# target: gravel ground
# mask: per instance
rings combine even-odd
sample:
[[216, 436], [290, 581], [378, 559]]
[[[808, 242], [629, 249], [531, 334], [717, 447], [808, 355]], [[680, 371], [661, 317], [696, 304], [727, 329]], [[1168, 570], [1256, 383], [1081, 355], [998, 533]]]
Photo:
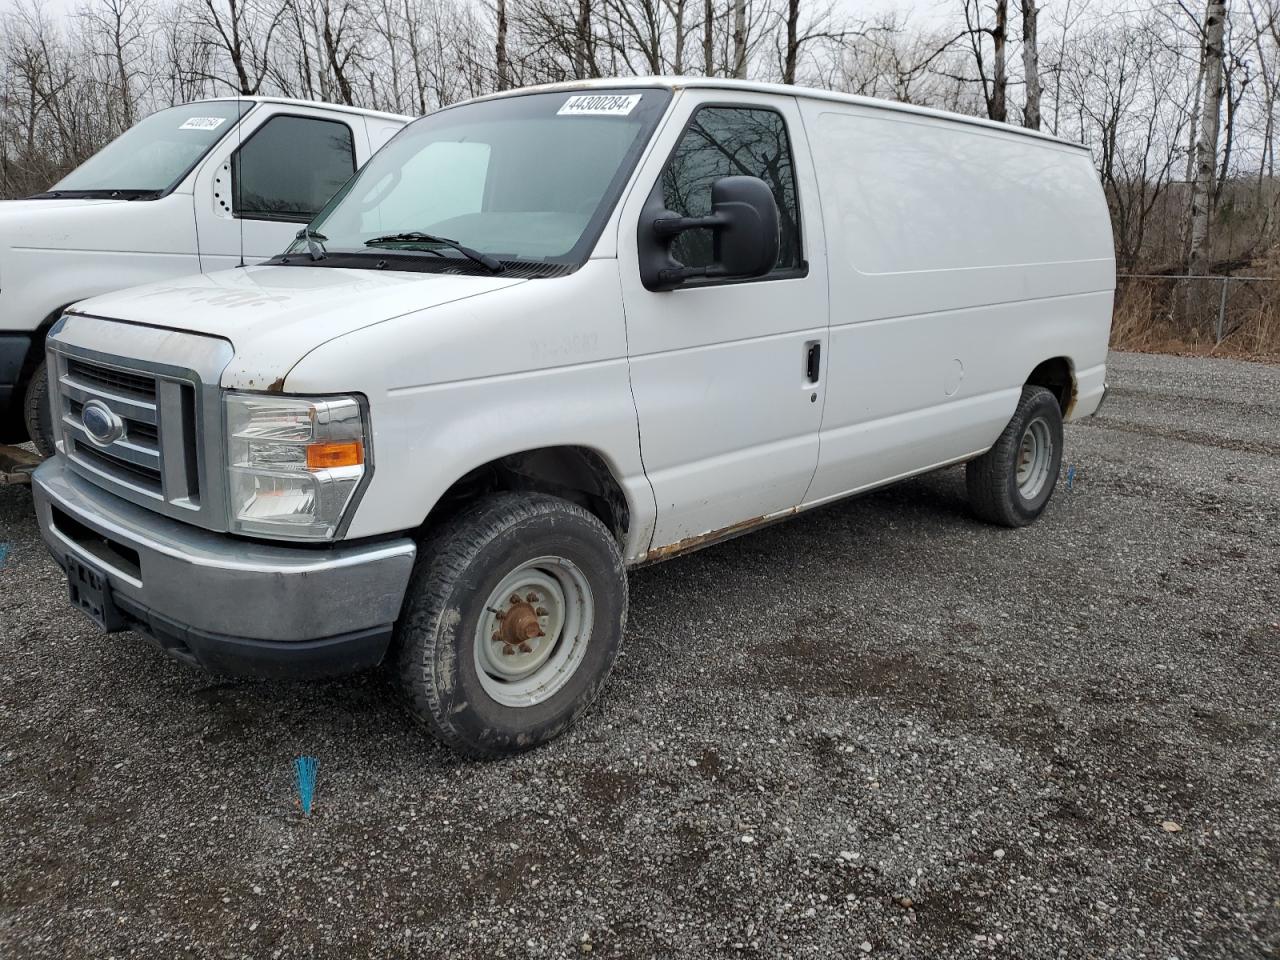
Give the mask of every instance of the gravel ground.
[[[1115, 355], [1104, 414], [1068, 429], [1068, 461], [1076, 470], [1037, 526], [1019, 532], [983, 527], [966, 516], [961, 470], [947, 470], [634, 575], [628, 647], [600, 704], [562, 741], [509, 762], [463, 763], [418, 733], [377, 675], [313, 685], [220, 681], [166, 659], [130, 634], [103, 638], [64, 603], [62, 578], [39, 541], [27, 491], [0, 487], [0, 606], [0, 956], [669, 957], [1280, 957], [1280, 368], [1217, 360]], [[290, 761], [301, 753], [321, 758], [316, 813], [306, 820], [295, 806]]]

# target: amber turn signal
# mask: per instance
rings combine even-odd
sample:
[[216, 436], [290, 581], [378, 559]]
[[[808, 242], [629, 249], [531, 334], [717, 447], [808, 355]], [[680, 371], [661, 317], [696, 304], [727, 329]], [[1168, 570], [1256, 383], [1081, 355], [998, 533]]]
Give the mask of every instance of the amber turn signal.
[[313, 470], [362, 465], [364, 461], [363, 444], [358, 440], [349, 441], [312, 443], [307, 446], [307, 468]]

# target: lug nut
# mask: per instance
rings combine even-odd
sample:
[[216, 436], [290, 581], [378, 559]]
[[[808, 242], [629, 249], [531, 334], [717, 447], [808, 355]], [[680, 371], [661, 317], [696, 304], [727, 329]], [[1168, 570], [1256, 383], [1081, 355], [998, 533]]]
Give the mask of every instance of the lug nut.
[[538, 607], [535, 612], [538, 617], [547, 617], [549, 614], [548, 610], [542, 607]]
[[520, 652], [525, 653], [532, 653], [532, 649], [527, 642], [520, 644], [519, 648], [518, 648]]
[[530, 603], [535, 603], [538, 599], [538, 595], [534, 592], [530, 591], [526, 596], [526, 601]]
[[504, 644], [503, 649], [503, 655], [508, 656], [512, 656], [515, 652], [515, 648], [509, 644]]

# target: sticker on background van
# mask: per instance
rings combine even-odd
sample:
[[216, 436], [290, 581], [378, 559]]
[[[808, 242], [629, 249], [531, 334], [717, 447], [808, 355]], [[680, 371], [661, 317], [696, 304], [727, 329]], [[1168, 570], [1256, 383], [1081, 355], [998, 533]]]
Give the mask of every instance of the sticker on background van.
[[218, 117], [195, 117], [187, 119], [178, 129], [214, 130], [223, 123], [226, 118]]
[[624, 116], [630, 114], [643, 96], [639, 94], [631, 95], [576, 95], [569, 98], [557, 111], [558, 115], [619, 115]]

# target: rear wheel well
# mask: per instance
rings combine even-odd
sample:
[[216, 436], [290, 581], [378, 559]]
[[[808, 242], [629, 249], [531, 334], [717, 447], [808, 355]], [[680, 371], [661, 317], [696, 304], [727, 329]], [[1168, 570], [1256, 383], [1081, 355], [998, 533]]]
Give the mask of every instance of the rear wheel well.
[[631, 523], [629, 507], [624, 493], [608, 465], [599, 454], [587, 448], [572, 446], [558, 446], [530, 450], [501, 457], [468, 472], [448, 488], [429, 513], [423, 526], [423, 532], [429, 531], [479, 496], [501, 491], [528, 491], [549, 494], [578, 504], [599, 518], [622, 547]]
[[1057, 357], [1041, 362], [1029, 375], [1024, 384], [1044, 387], [1054, 394], [1064, 418], [1068, 417], [1076, 398], [1076, 384], [1070, 361], [1063, 357]]

